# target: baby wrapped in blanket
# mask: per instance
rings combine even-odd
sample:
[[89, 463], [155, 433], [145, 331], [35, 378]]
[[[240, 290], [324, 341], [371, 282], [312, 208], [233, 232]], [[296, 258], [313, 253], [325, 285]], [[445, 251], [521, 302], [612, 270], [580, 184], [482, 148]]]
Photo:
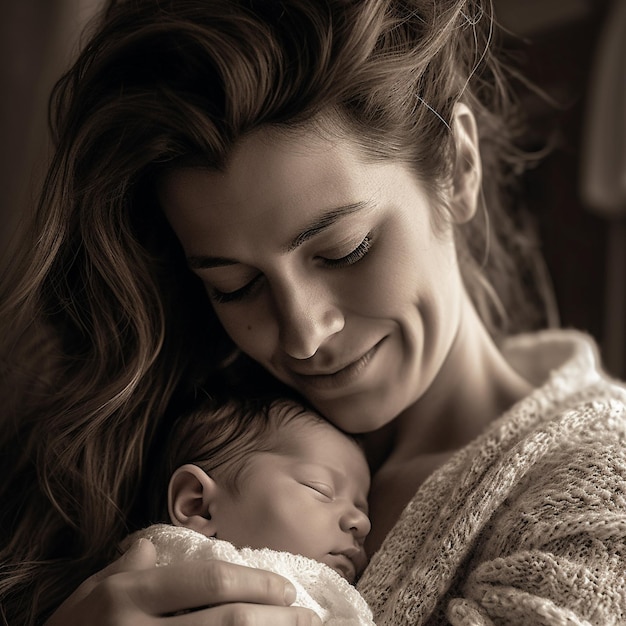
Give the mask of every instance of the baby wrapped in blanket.
[[373, 625], [371, 611], [353, 585], [367, 563], [363, 543], [370, 530], [367, 505], [370, 476], [364, 455], [357, 443], [313, 412], [290, 400], [249, 398], [216, 403], [209, 400], [193, 412], [178, 419], [171, 437], [165, 470], [170, 477], [167, 498], [167, 510], [171, 524], [155, 524], [128, 537], [124, 545], [141, 537], [149, 539], [156, 547], [158, 565], [162, 566], [190, 559], [217, 559], [273, 571], [289, 579], [298, 591], [295, 604], [312, 609], [329, 625]]

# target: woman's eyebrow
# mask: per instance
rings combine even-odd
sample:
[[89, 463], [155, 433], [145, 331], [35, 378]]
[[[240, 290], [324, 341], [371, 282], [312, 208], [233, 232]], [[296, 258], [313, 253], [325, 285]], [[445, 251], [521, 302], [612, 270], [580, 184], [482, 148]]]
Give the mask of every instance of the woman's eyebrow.
[[305, 242], [336, 223], [337, 221], [346, 216], [352, 214], [370, 206], [369, 202], [361, 201], [331, 209], [319, 216], [290, 242], [285, 248], [287, 252], [294, 250]]
[[[341, 219], [347, 216], [371, 206], [369, 202], [365, 201], [361, 201], [330, 209], [319, 216], [301, 232], [292, 239], [284, 248], [284, 252], [290, 252], [297, 248], [308, 240], [327, 229]], [[207, 269], [227, 266], [239, 264], [239, 261], [226, 257], [200, 255], [202, 256], [191, 256], [187, 257], [188, 266], [192, 269]]]

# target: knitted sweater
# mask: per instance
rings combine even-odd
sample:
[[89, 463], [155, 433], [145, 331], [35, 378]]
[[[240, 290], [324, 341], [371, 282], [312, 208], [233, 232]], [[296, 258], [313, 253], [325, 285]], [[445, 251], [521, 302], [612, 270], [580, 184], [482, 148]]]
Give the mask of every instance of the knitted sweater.
[[482, 435], [457, 453], [422, 484], [364, 573], [357, 586], [372, 608], [377, 626], [450, 624], [454, 626], [531, 625], [609, 625], [626, 623], [626, 388], [609, 380], [599, 371], [593, 343], [584, 335], [571, 331], [547, 331], [510, 339], [504, 349], [505, 356], [518, 371], [536, 385], [536, 390], [492, 423]]

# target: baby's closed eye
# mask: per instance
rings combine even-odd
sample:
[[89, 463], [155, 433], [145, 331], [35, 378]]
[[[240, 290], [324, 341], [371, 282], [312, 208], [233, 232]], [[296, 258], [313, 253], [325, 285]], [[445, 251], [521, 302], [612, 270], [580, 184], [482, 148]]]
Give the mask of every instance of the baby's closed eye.
[[332, 487], [326, 483], [322, 483], [314, 481], [307, 481], [304, 485], [314, 491], [321, 495], [330, 500], [334, 499], [334, 491]]

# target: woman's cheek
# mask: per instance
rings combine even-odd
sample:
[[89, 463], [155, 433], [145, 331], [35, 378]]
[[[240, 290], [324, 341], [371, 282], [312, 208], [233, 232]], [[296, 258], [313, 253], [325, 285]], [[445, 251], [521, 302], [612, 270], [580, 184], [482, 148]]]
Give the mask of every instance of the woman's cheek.
[[255, 306], [245, 306], [242, 302], [237, 304], [219, 305], [215, 306], [217, 316], [225, 330], [235, 344], [244, 352], [254, 359], [261, 362], [272, 354], [277, 335], [277, 328], [260, 303], [255, 303]]

